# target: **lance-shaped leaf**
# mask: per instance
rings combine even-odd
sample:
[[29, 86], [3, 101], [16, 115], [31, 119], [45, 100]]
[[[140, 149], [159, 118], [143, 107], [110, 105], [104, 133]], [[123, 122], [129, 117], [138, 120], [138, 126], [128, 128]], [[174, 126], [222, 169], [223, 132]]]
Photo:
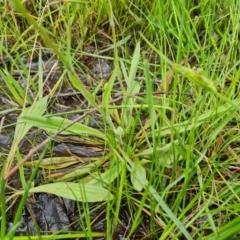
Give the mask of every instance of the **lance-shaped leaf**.
[[110, 200], [113, 198], [113, 195], [106, 189], [98, 185], [83, 184], [79, 183], [65, 182], [61, 182], [57, 183], [53, 183], [40, 186], [29, 189], [29, 193], [38, 193], [43, 192], [57, 195], [58, 196], [81, 202], [98, 202]]
[[45, 111], [47, 106], [47, 97], [45, 97], [36, 102], [31, 106], [27, 108], [23, 109], [22, 113], [21, 114], [18, 119], [15, 131], [14, 138], [11, 149], [8, 156], [7, 161], [7, 166], [6, 170], [7, 172], [10, 168], [19, 144], [20, 142], [27, 133], [31, 128], [34, 124], [33, 124], [29, 122], [22, 122], [21, 118], [24, 117], [28, 116], [35, 117], [35, 119], [36, 119], [40, 118]]
[[[44, 117], [28, 116], [24, 116], [20, 118], [20, 119], [25, 122], [34, 125], [34, 126], [52, 133], [55, 133], [65, 127], [73, 121], [59, 117]], [[98, 137], [104, 139], [106, 138], [104, 134], [99, 131], [95, 129], [79, 123], [74, 123], [62, 132], [61, 133], [61, 134], [66, 135], [89, 135]]]

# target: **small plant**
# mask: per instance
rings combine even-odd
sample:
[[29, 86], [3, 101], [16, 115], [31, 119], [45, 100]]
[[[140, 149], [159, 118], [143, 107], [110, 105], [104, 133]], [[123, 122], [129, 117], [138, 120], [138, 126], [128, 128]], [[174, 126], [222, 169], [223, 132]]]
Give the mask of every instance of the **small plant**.
[[[225, 239], [239, 236], [238, 224], [240, 220], [238, 208], [239, 196], [238, 177], [239, 149], [239, 48], [238, 44], [239, 26], [238, 3], [219, 1], [190, 3], [184, 2], [165, 2], [122, 1], [42, 2], [13, 0], [9, 6], [6, 2], [0, 3], [1, 20], [0, 25], [2, 32], [0, 53], [3, 60], [0, 64], [1, 119], [0, 132], [11, 142], [9, 150], [1, 141], [1, 200], [1, 239], [64, 239], [92, 238], [116, 239], [117, 235], [127, 239]], [[35, 235], [25, 231], [23, 236], [15, 236], [22, 222], [21, 217], [29, 198], [45, 193], [75, 201], [77, 218], [69, 224], [69, 229], [77, 223], [80, 227], [66, 235], [63, 229], [56, 232], [44, 232], [35, 220]], [[12, 219], [12, 226], [7, 230], [7, 223], [10, 216], [10, 209], [18, 198], [19, 203]], [[94, 223], [105, 218], [103, 231], [94, 230]], [[15, 173], [19, 174], [20, 187], [13, 186], [11, 180]], [[56, 147], [59, 143], [67, 151], [60, 156], [56, 156]], [[123, 213], [128, 213], [128, 223], [124, 220]], [[24, 152], [24, 143], [32, 146]], [[15, 120], [11, 116], [11, 112], [16, 114]], [[96, 217], [90, 215], [99, 211]], [[45, 68], [50, 63], [51, 68]]]

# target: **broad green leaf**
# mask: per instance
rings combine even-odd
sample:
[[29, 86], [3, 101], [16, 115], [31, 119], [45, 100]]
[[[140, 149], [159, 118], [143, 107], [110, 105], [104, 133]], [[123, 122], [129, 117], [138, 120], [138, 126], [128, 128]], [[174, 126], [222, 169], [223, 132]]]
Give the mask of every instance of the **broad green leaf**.
[[117, 128], [113, 129], [113, 133], [114, 131], [116, 141], [122, 144], [123, 144], [122, 138], [124, 131], [119, 125]]
[[101, 185], [107, 185], [111, 183], [119, 176], [121, 171], [122, 171], [122, 164], [119, 164], [115, 166], [100, 174], [95, 178], [88, 182], [89, 184], [96, 185], [100, 184]]
[[106, 189], [100, 186], [96, 186], [88, 184], [75, 183], [69, 182], [61, 182], [57, 183], [52, 183], [32, 188], [29, 191], [29, 193], [39, 193], [43, 192], [57, 195], [58, 196], [81, 202], [98, 202], [110, 200], [113, 198], [112, 194]]
[[16, 128], [15, 133], [14, 139], [20, 138], [19, 137], [20, 134], [21, 138], [26, 135], [26, 134], [30, 129], [33, 125], [28, 123], [21, 123], [21, 117], [31, 116], [32, 117], [37, 117], [35, 118], [41, 117], [44, 112], [45, 112], [47, 104], [47, 97], [44, 97], [38, 101], [30, 107], [23, 109], [23, 111], [19, 117], [18, 120]]
[[[67, 125], [71, 123], [73, 121], [59, 117], [44, 117], [28, 116], [24, 116], [19, 119], [23, 121], [41, 129], [43, 129], [50, 132], [51, 133], [56, 133]], [[98, 137], [104, 139], [106, 139], [105, 135], [99, 131], [95, 129], [79, 123], [75, 123], [69, 127], [60, 134], [67, 135], [89, 135]]]
[[135, 167], [134, 171], [131, 172], [131, 181], [135, 190], [140, 192], [141, 191], [142, 191], [144, 187], [142, 183], [143, 182], [139, 182], [137, 177], [136, 176], [136, 171], [138, 175], [142, 176], [142, 178], [146, 178], [146, 171], [144, 167], [142, 165], [141, 161], [137, 158], [136, 157], [133, 161], [134, 165], [135, 163]]
[[146, 149], [136, 154], [135, 153], [135, 157], [149, 156], [154, 154], [155, 152], [159, 152], [161, 154], [165, 154], [169, 152], [172, 148], [172, 147], [174, 144], [178, 144], [178, 140], [173, 141], [175, 142], [171, 142], [162, 147], [152, 148], [154, 147]]

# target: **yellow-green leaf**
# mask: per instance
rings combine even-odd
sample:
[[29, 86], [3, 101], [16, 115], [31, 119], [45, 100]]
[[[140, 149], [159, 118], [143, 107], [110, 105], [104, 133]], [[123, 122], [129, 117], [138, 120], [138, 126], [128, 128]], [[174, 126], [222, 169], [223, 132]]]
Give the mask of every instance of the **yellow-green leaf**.
[[69, 182], [61, 182], [57, 183], [53, 183], [40, 186], [32, 188], [28, 191], [31, 193], [38, 193], [43, 192], [53, 194], [62, 197], [77, 201], [84, 202], [98, 202], [110, 200], [113, 198], [112, 194], [106, 189], [98, 185], [97, 186], [88, 184], [75, 183]]
[[[24, 116], [20, 118], [23, 121], [39, 128], [43, 129], [52, 133], [54, 133], [65, 127], [67, 125], [71, 123], [73, 121], [59, 117], [44, 117], [28, 116]], [[105, 135], [96, 129], [87, 126], [79, 123], [75, 123], [69, 127], [60, 134], [67, 135], [81, 135], [81, 134], [85, 135], [89, 135], [99, 137], [103, 139], [106, 139]]]
[[[42, 160], [39, 166], [40, 168], [49, 169], [59, 169], [67, 167], [80, 162], [80, 157], [71, 156], [69, 157], [58, 157], [46, 158]], [[35, 160], [37, 161], [26, 162], [23, 166], [30, 167], [36, 166], [39, 160]]]
[[133, 170], [131, 173], [131, 181], [135, 190], [140, 192], [141, 191], [142, 191], [144, 186], [143, 185], [138, 179], [135, 175], [136, 175], [136, 172], [138, 172], [138, 176], [142, 176], [142, 178], [146, 178], [146, 171], [144, 167], [142, 165], [141, 161], [137, 158], [136, 157], [133, 161], [133, 162], [135, 166], [134, 172]]

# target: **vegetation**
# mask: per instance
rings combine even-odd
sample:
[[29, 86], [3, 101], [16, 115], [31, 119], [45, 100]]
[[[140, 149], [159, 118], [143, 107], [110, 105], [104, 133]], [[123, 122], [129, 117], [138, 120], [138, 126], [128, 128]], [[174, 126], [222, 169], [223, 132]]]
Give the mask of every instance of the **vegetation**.
[[[14, 136], [9, 149], [1, 148], [1, 239], [70, 239], [102, 237], [106, 239], [117, 239], [119, 226], [127, 225], [122, 221], [121, 213], [126, 210], [129, 214], [129, 224], [122, 235], [126, 239], [238, 239], [240, 219], [239, 187], [240, 139], [239, 59], [240, 49], [240, 2], [235, 0], [187, 1], [125, 1], [57, 1], [13, 0], [0, 2], [1, 21], [0, 53], [2, 61], [0, 70], [1, 114], [1, 134], [9, 137], [14, 128]], [[16, 236], [16, 230], [20, 225], [23, 208], [29, 198], [41, 192], [49, 193], [78, 201], [82, 231], [67, 233], [63, 231], [45, 234], [38, 228], [36, 236]], [[79, 157], [75, 155], [55, 157], [53, 147], [53, 140], [61, 142], [64, 137], [81, 139], [74, 144], [91, 146], [92, 151], [103, 151], [102, 155], [97, 157], [91, 156]], [[31, 63], [25, 61], [26, 58], [43, 63], [50, 52], [55, 61], [48, 73], [60, 69], [53, 80], [45, 73], [44, 64], [38, 64], [33, 75]], [[106, 220], [104, 232], [93, 231], [90, 214], [101, 207]], [[70, 87], [76, 99], [84, 103], [84, 107], [67, 106], [60, 99]], [[11, 229], [7, 229], [8, 214], [16, 199], [20, 199]], [[10, 179], [18, 171], [21, 187], [12, 186]], [[145, 232], [142, 237], [135, 235], [139, 226], [144, 226]], [[24, 140], [30, 145], [29, 152], [23, 152], [21, 147]], [[103, 76], [104, 68], [111, 69], [110, 74]], [[93, 69], [97, 65], [100, 69], [100, 75]], [[16, 116], [15, 120], [9, 120], [10, 115]], [[41, 177], [36, 180], [41, 168]]]

